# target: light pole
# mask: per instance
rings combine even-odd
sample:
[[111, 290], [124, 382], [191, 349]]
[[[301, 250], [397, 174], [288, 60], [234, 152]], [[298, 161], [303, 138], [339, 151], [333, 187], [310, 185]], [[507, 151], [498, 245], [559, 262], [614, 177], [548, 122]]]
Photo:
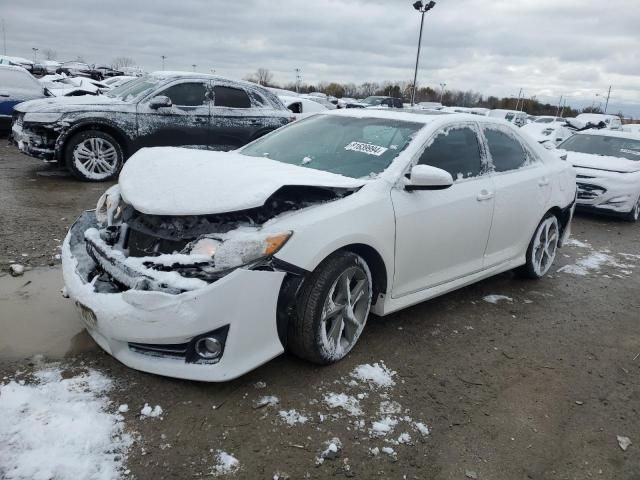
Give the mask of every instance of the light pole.
[[36, 63], [37, 59], [37, 51], [40, 49], [33, 47], [32, 48], [32, 49], [34, 53], [34, 63]]
[[440, 83], [441, 89], [440, 99], [439, 103], [442, 104], [444, 92], [444, 90], [447, 84], [445, 83]]
[[411, 106], [415, 106], [415, 97], [417, 88], [416, 87], [420, 53], [424, 19], [424, 14], [435, 6], [436, 2], [432, 0], [427, 3], [428, 4], [424, 4], [419, 0], [413, 4], [413, 8], [421, 13], [421, 20], [419, 37], [415, 68], [411, 102]]
[[162, 60], [162, 69], [164, 72], [165, 68], [165, 59], [168, 58], [164, 55], [161, 56]]
[[518, 108], [520, 103], [520, 99], [524, 89], [520, 88], [516, 105], [515, 110], [518, 111]]
[[605, 106], [604, 112], [605, 114], [607, 113], [608, 105], [610, 99], [611, 91], [612, 86], [610, 85], [608, 92], [606, 101]]
[[556, 117], [560, 116], [560, 110], [563, 98], [563, 97], [561, 94], [557, 109], [556, 116]]
[[196, 64], [192, 64], [193, 70], [195, 73], [197, 65]]

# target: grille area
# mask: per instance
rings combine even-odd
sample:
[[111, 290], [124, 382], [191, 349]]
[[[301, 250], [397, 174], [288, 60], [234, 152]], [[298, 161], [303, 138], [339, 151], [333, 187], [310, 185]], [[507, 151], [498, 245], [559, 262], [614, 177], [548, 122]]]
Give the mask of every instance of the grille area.
[[160, 238], [134, 229], [130, 229], [127, 246], [129, 250], [129, 255], [135, 257], [153, 256], [167, 253], [180, 252], [187, 244], [188, 240], [172, 240]]
[[578, 199], [585, 200], [592, 200], [607, 192], [605, 188], [596, 185], [578, 182], [577, 184], [578, 190]]
[[129, 342], [129, 348], [134, 352], [147, 355], [166, 358], [182, 359], [186, 359], [188, 343], [178, 344], [146, 344]]

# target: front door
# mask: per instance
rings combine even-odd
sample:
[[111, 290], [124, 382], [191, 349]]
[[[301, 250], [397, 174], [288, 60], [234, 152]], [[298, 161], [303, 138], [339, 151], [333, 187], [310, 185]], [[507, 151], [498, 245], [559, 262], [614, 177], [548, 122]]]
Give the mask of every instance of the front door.
[[396, 254], [395, 273], [392, 297], [396, 298], [451, 281], [483, 269], [483, 259], [491, 227], [495, 193], [492, 178], [488, 175], [487, 166], [478, 137], [478, 132], [474, 122], [449, 127], [438, 132], [432, 138], [418, 159], [418, 163], [427, 164], [448, 171], [454, 179], [454, 185], [447, 189], [409, 192], [400, 187], [392, 189], [392, 198], [396, 219]]
[[[185, 146], [208, 147], [210, 138], [210, 122], [209, 83], [205, 80], [180, 80], [173, 83], [138, 105], [138, 130], [140, 147], [163, 146]], [[171, 107], [150, 108], [149, 101], [156, 96], [165, 96], [171, 99]]]

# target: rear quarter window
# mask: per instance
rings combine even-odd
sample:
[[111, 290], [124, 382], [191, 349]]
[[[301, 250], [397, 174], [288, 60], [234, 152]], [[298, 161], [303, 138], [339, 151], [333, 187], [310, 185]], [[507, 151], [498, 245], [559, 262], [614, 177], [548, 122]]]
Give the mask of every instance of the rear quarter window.
[[214, 86], [214, 103], [217, 107], [240, 108], [251, 108], [251, 102], [247, 93], [242, 89], [232, 87], [220, 86]]

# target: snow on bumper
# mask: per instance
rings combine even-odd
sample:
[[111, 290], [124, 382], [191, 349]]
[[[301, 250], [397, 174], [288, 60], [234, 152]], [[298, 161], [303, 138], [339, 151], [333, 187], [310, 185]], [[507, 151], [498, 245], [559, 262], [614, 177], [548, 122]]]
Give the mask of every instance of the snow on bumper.
[[56, 135], [52, 132], [46, 131], [35, 132], [25, 129], [22, 122], [15, 122], [12, 126], [12, 137], [19, 150], [25, 154], [44, 159], [52, 159], [55, 155], [55, 143]]
[[[95, 317], [89, 322], [85, 321], [89, 333], [102, 348], [129, 367], [148, 372], [178, 378], [205, 381], [224, 381], [233, 379], [259, 366], [283, 352], [283, 347], [278, 337], [276, 315], [278, 299], [285, 272], [245, 270], [241, 268], [202, 288], [178, 294], [130, 289], [120, 293], [100, 293], [80, 273], [78, 266], [89, 258], [78, 259], [70, 247], [71, 232], [64, 241], [62, 252], [63, 275], [67, 294], [84, 310], [89, 309]], [[216, 364], [187, 363], [186, 359], [141, 353], [129, 344], [162, 345], [187, 344], [192, 338], [228, 326], [228, 330], [223, 355]]]
[[578, 197], [577, 201], [578, 207], [589, 208], [618, 213], [627, 213], [631, 211], [638, 199], [640, 192], [640, 173], [621, 173], [575, 167], [577, 174]]

